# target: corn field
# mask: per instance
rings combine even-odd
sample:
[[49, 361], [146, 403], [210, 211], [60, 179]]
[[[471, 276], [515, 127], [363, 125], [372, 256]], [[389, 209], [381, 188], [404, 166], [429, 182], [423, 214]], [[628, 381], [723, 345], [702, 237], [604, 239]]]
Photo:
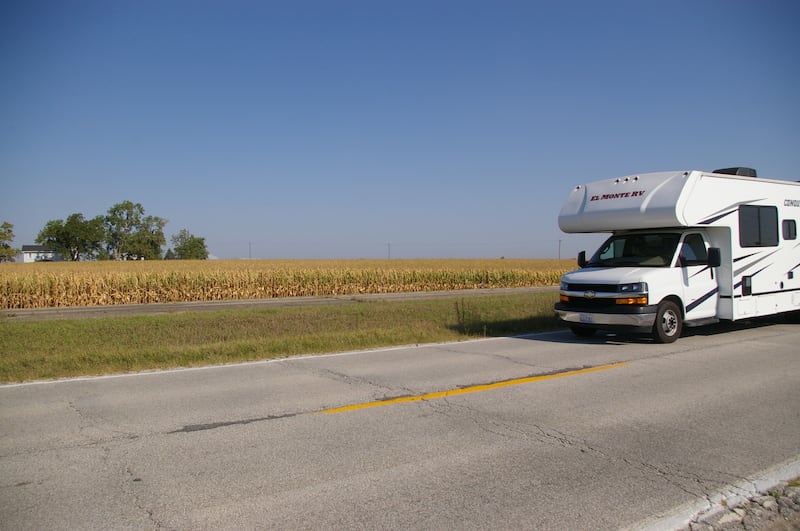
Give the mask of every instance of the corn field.
[[60, 307], [254, 299], [288, 297], [375, 294], [484, 288], [506, 288], [557, 285], [562, 274], [571, 268], [571, 260], [498, 259], [494, 260], [260, 260], [49, 263], [29, 264], [0, 264], [0, 310]]

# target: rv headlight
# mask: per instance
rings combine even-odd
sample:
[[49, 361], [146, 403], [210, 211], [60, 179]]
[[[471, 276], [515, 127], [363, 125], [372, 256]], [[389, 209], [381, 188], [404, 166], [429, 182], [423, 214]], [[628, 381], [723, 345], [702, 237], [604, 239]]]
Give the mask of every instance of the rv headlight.
[[568, 289], [568, 282], [561, 280], [560, 285], [560, 290], [563, 291], [567, 291]]
[[638, 282], [636, 283], [623, 284], [619, 286], [619, 293], [648, 293], [648, 286], [646, 282]]

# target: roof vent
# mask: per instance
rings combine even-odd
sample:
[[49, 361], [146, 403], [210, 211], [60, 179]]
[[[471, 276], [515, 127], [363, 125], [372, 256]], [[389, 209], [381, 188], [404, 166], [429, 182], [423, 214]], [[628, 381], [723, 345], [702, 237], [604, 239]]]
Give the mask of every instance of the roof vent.
[[753, 178], [757, 177], [757, 173], [755, 169], [744, 167], [732, 167], [730, 168], [718, 169], [713, 171], [713, 173], [720, 174], [734, 175], [738, 176], [753, 177]]

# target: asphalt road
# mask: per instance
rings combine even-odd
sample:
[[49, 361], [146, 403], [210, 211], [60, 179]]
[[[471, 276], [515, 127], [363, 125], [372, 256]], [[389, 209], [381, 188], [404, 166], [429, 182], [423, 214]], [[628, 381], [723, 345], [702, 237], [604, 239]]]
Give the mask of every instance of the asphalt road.
[[672, 528], [730, 485], [751, 483], [768, 471], [800, 467], [800, 329], [797, 324], [765, 324], [746, 327], [709, 327], [669, 345], [607, 337], [577, 342], [566, 332], [285, 360], [224, 367], [0, 387], [0, 529], [215, 529], [219, 528], [328, 529], [571, 529]]

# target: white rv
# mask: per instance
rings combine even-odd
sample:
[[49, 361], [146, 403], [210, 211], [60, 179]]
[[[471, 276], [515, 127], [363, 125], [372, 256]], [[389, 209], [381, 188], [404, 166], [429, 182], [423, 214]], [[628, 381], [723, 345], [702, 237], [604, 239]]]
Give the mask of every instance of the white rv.
[[566, 233], [613, 233], [589, 260], [583, 251], [578, 259], [581, 268], [563, 275], [555, 314], [579, 336], [591, 336], [597, 329], [649, 332], [657, 342], [673, 342], [681, 335], [682, 327], [800, 310], [800, 243], [797, 232], [797, 221], [800, 216], [800, 183], [756, 178], [755, 171], [747, 168], [730, 168], [713, 172], [689, 171], [650, 173], [599, 181], [574, 187], [559, 214], [559, 226]]

